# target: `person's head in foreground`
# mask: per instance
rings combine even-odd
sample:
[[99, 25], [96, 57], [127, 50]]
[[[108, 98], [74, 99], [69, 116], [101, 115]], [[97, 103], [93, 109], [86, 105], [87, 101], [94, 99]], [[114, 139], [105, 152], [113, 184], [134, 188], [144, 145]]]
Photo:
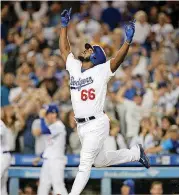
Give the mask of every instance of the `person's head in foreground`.
[[121, 195], [134, 195], [135, 193], [135, 184], [133, 180], [131, 179], [127, 179], [129, 180], [125, 180], [123, 183], [123, 186], [121, 188]]
[[106, 55], [104, 51], [100, 46], [96, 45], [93, 46], [88, 43], [85, 44], [85, 49], [78, 57], [78, 58], [82, 63], [83, 68], [86, 69], [90, 68], [96, 65], [101, 64], [106, 62]]
[[35, 195], [36, 193], [36, 187], [32, 184], [28, 184], [24, 187], [24, 191], [23, 189], [24, 193], [24, 195]]
[[158, 181], [154, 181], [151, 186], [150, 190], [150, 194], [153, 195], [162, 195], [163, 193], [163, 187], [162, 182]]
[[53, 104], [48, 104], [50, 105], [44, 106], [46, 112], [45, 117], [45, 118], [47, 122], [47, 123], [51, 124], [55, 122], [56, 122], [56, 121], [58, 117], [59, 110], [57, 105]]

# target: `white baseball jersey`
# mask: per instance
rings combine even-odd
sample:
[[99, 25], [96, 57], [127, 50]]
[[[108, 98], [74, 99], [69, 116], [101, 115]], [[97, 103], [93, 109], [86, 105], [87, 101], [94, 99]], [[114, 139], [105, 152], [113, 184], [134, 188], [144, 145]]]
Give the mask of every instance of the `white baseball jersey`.
[[71, 52], [67, 57], [66, 68], [69, 72], [70, 76], [70, 83], [71, 99], [76, 119], [77, 118], [83, 118], [93, 116], [102, 113], [104, 109], [104, 105], [107, 89], [107, 84], [110, 79], [110, 77], [114, 75], [111, 71], [110, 65], [110, 61], [106, 61], [108, 62], [93, 67], [83, 72], [81, 71], [82, 67], [82, 62], [79, 60], [74, 58], [74, 56]]
[[64, 156], [65, 151], [66, 137], [66, 132], [65, 127], [61, 121], [56, 121], [56, 122], [48, 126], [49, 130], [50, 130], [51, 134], [46, 134], [45, 141], [45, 150], [43, 154], [43, 158], [52, 159], [65, 159], [65, 154]]
[[8, 134], [8, 128], [7, 128], [2, 120], [0, 120], [0, 131], [1, 141], [1, 145], [0, 149], [1, 153], [4, 151], [9, 151], [10, 149], [8, 143], [8, 136], [7, 138]]

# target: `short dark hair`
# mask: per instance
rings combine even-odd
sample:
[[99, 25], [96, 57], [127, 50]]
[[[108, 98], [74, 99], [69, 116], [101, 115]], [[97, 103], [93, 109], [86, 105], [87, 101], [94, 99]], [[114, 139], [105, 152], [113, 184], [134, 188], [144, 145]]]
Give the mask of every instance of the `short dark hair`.
[[176, 124], [175, 119], [171, 116], [163, 116], [162, 118], [162, 122], [165, 118], [170, 124], [171, 125], [175, 125]]

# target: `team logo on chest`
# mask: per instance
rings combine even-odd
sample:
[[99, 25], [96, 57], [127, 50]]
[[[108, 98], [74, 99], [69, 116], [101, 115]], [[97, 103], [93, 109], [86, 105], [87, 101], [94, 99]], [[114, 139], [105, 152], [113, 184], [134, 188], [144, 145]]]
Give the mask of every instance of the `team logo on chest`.
[[88, 77], [83, 79], [79, 78], [78, 80], [74, 80], [76, 79], [72, 76], [71, 75], [70, 82], [70, 89], [77, 89], [79, 92], [81, 89], [82, 88], [93, 83], [93, 81], [92, 77]]

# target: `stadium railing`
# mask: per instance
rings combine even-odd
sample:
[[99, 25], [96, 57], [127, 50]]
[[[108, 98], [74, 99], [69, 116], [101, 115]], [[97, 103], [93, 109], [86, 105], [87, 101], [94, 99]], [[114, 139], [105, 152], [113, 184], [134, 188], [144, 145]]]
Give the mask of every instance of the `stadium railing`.
[[[111, 195], [111, 179], [126, 179], [130, 178], [134, 179], [165, 178], [179, 178], [179, 155], [150, 155], [151, 169], [146, 169], [139, 164], [138, 162], [122, 164], [123, 165], [104, 168], [92, 168], [90, 179], [101, 179], [101, 195]], [[43, 160], [39, 163], [37, 167], [32, 166], [32, 161], [36, 156], [32, 155], [28, 155], [14, 154], [12, 160], [11, 166], [9, 169], [9, 179], [10, 177], [9, 186], [9, 191], [10, 195], [18, 195], [19, 185], [19, 178], [30, 179], [38, 179], [40, 175], [40, 171]], [[77, 166], [79, 165], [79, 155], [67, 155], [67, 165], [65, 169], [65, 178], [74, 179], [78, 170]]]

